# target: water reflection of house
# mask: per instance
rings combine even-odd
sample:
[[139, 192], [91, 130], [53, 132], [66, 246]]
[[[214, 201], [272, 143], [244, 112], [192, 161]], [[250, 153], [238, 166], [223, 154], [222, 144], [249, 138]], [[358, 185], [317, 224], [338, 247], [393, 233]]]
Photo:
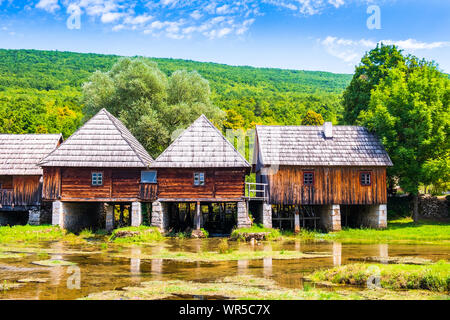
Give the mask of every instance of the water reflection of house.
[[320, 227], [333, 231], [340, 230], [342, 225], [366, 226], [378, 228], [386, 227], [387, 202], [386, 185], [386, 167], [392, 166], [392, 162], [378, 139], [365, 128], [354, 126], [334, 126], [330, 123], [325, 123], [324, 126], [257, 126], [256, 130], [254, 159], [256, 163], [254, 171], [264, 198], [258, 219], [268, 226], [299, 230], [301, 226]]
[[129, 209], [128, 225], [140, 225], [142, 221], [142, 213], [141, 202], [152, 202], [156, 194], [156, 185], [147, 174], [149, 164], [154, 160], [123, 124], [106, 110], [102, 109], [55, 150], [47, 155], [40, 163], [43, 169], [43, 199], [53, 202], [52, 215], [53, 223], [68, 229], [77, 230], [84, 228], [102, 227], [111, 230], [117, 222], [114, 216], [114, 210], [121, 206]]
[[41, 198], [42, 180], [42, 170], [37, 164], [41, 158], [53, 150], [62, 142], [62, 138], [61, 134], [0, 134], [0, 225], [24, 224], [28, 222], [31, 224], [38, 224], [46, 222], [46, 218], [44, 205]]

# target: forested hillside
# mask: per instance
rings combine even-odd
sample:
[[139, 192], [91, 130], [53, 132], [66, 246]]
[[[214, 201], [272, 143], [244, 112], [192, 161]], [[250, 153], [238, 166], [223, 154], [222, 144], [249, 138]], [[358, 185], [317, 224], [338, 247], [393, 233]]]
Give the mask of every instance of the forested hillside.
[[[321, 114], [325, 120], [338, 121], [342, 112], [339, 100], [342, 92], [351, 80], [351, 75], [319, 72], [231, 66], [213, 63], [206, 63], [184, 60], [159, 58], [153, 59], [167, 76], [176, 70], [197, 70], [211, 85], [213, 103], [228, 113], [224, 126], [236, 128], [250, 128], [257, 124], [299, 124], [309, 108]], [[68, 52], [25, 50], [0, 50], [0, 132], [18, 133], [29, 132], [62, 132], [66, 137], [72, 133], [82, 120], [82, 107], [80, 101], [81, 86], [95, 70], [106, 71], [121, 57], [112, 55], [86, 54]]]

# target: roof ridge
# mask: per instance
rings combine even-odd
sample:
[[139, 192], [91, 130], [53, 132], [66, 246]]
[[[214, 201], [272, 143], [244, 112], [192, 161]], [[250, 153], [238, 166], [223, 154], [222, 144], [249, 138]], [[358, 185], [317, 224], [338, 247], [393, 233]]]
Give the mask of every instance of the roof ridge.
[[250, 165], [248, 162], [236, 149], [226, 138], [212, 123], [204, 114], [201, 114], [198, 118], [181, 133], [155, 160], [154, 162], [157, 163], [163, 156], [171, 151], [176, 145], [177, 141], [183, 137], [195, 124], [201, 120], [206, 120], [206, 121], [211, 128], [226, 142], [233, 150], [244, 162], [246, 164], [250, 167]]
[[[102, 110], [103, 112], [104, 110], [107, 116], [111, 121], [116, 128], [120, 133], [121, 136], [127, 143], [132, 150], [146, 167], [150, 166], [142, 158], [138, 151], [132, 145], [128, 139], [128, 137], [125, 137], [121, 129], [119, 128], [115, 122], [115, 120], [120, 121], [111, 114], [104, 108]], [[123, 123], [121, 123], [124, 127]]]

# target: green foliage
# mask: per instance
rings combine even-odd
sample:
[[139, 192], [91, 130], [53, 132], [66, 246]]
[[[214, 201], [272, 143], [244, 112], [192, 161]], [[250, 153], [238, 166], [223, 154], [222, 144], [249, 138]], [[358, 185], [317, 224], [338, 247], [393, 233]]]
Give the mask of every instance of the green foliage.
[[251, 227], [247, 228], [238, 228], [233, 230], [230, 236], [231, 239], [244, 239], [243, 235], [245, 234], [252, 233], [269, 233], [266, 237], [267, 240], [276, 240], [281, 238], [281, 234], [279, 230], [277, 229], [270, 228], [266, 228], [261, 224], [253, 224]]
[[[450, 83], [448, 76], [440, 72], [434, 64], [424, 61], [420, 61], [413, 57], [409, 57], [407, 67], [403, 66], [391, 69], [375, 88], [372, 92], [368, 109], [362, 111], [359, 117], [359, 123], [365, 126], [370, 130], [377, 133], [394, 163], [394, 167], [389, 169], [389, 174], [398, 177], [400, 185], [404, 190], [417, 195], [420, 184], [443, 184], [443, 178], [450, 176], [448, 162], [439, 159], [448, 159], [450, 144], [448, 137], [450, 130], [450, 113], [449, 109]], [[439, 170], [439, 174], [431, 174]]]
[[371, 96], [371, 91], [378, 85], [380, 81], [386, 77], [391, 69], [396, 68], [405, 68], [405, 58], [400, 50], [395, 46], [389, 46], [381, 44], [374, 49], [365, 54], [361, 60], [361, 62], [356, 68], [350, 84], [343, 93], [343, 102], [344, 110], [343, 119], [346, 124], [355, 124], [360, 112], [368, 108]]
[[313, 125], [311, 126], [322, 125], [324, 122], [323, 117], [319, 114], [315, 112], [312, 110], [308, 110], [306, 114], [303, 118], [301, 122], [302, 125]]
[[[310, 109], [321, 114], [326, 121], [339, 122], [341, 112], [340, 95], [351, 79], [351, 75], [320, 72], [244, 67], [240, 67], [175, 59], [154, 59], [140, 58], [147, 61], [149, 66], [144, 69], [154, 71], [153, 78], [157, 87], [163, 73], [166, 78], [167, 97], [158, 95], [158, 99], [167, 99], [167, 103], [173, 107], [166, 110], [172, 124], [186, 116], [185, 112], [187, 108], [182, 101], [194, 109], [193, 113], [198, 112], [208, 93], [204, 79], [208, 80], [211, 94], [209, 103], [225, 111], [224, 128], [243, 129], [253, 128], [255, 124], [284, 124], [291, 125], [300, 124], [302, 115]], [[110, 70], [121, 57], [112, 55], [88, 54], [68, 52], [25, 50], [0, 50], [0, 97], [0, 132], [11, 133], [40, 132], [63, 132], [65, 139], [80, 125], [82, 105], [79, 100], [82, 84], [92, 76], [99, 82], [104, 81], [104, 92], [98, 95], [103, 101], [107, 101], [111, 83], [102, 74]], [[160, 139], [164, 144], [171, 135], [160, 130], [161, 124], [157, 123], [154, 116], [150, 114], [149, 118], [141, 119], [140, 126], [146, 126], [152, 136], [153, 131], [161, 134]], [[131, 95], [130, 100], [133, 104], [127, 105], [127, 109], [148, 108]], [[140, 83], [134, 83], [120, 88], [128, 92], [136, 92]], [[127, 125], [135, 126], [134, 120], [125, 113], [122, 117], [129, 121]], [[151, 65], [150, 60], [157, 63], [160, 73]], [[53, 108], [47, 112], [46, 104], [54, 104]], [[138, 70], [131, 70], [126, 74], [131, 75]], [[117, 83], [124, 84], [123, 79], [117, 79]], [[172, 127], [180, 128], [184, 126], [180, 124]], [[152, 150], [153, 155], [161, 150]], [[22, 105], [24, 96], [27, 102]], [[107, 106], [115, 108], [118, 104]], [[90, 101], [95, 105], [97, 101]]]

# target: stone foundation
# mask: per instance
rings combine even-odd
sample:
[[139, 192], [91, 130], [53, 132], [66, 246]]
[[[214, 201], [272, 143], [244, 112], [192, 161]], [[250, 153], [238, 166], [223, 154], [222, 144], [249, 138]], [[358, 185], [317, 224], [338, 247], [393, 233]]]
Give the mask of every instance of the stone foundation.
[[52, 220], [51, 206], [47, 205], [43, 205], [40, 207], [33, 208], [29, 210], [28, 211], [28, 220], [27, 224], [32, 225], [34, 225], [51, 224]]
[[153, 226], [159, 228], [161, 232], [166, 232], [169, 224], [168, 204], [166, 203], [162, 203], [158, 201], [156, 201], [152, 203], [152, 205], [151, 226]]
[[246, 202], [241, 201], [243, 202], [237, 202], [237, 228], [242, 228], [251, 227], [252, 224], [248, 214], [247, 206]]
[[140, 202], [133, 202], [131, 208], [131, 226], [136, 227], [141, 225], [142, 223], [142, 207]]
[[263, 203], [262, 206], [262, 222], [264, 227], [267, 228], [272, 228], [272, 206], [271, 204]]
[[114, 205], [107, 204], [104, 206], [105, 214], [105, 228], [107, 232], [112, 232], [114, 228]]
[[340, 231], [341, 229], [341, 220], [340, 207], [341, 206], [333, 204], [335, 205], [327, 205], [322, 207], [320, 211], [320, 213], [322, 225], [327, 231]]
[[363, 210], [359, 213], [358, 218], [358, 223], [360, 226], [377, 229], [383, 229], [387, 227], [387, 204], [380, 204], [378, 205], [371, 205], [365, 206]]
[[54, 201], [52, 208], [52, 225], [58, 225], [62, 228], [75, 232], [78, 232], [84, 229], [96, 229], [100, 226], [101, 207], [101, 203], [73, 203], [57, 201]]

